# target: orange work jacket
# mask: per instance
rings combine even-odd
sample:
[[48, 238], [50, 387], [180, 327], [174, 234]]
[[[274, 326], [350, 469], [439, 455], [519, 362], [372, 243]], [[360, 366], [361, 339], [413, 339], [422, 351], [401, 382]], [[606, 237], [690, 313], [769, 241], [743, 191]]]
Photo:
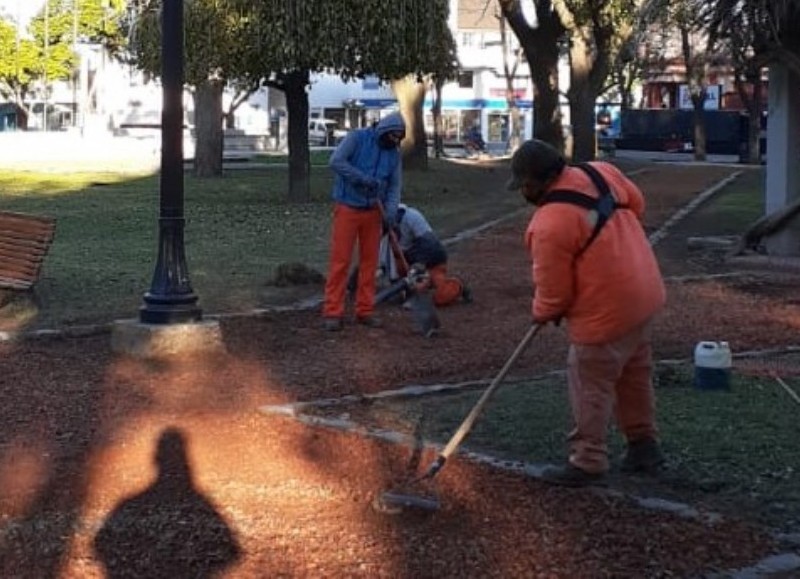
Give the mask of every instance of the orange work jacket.
[[[615, 340], [650, 318], [664, 306], [666, 294], [663, 281], [656, 258], [642, 226], [645, 204], [642, 192], [612, 164], [597, 162], [591, 164], [598, 170], [607, 182], [618, 203], [627, 207], [616, 209], [597, 237], [583, 253], [579, 254], [594, 228], [594, 212], [573, 204], [554, 202], [536, 209], [526, 230], [525, 241], [532, 260], [532, 275], [535, 291], [532, 303], [532, 313], [535, 320], [550, 321], [562, 317], [567, 321], [569, 337], [573, 343], [596, 344]], [[548, 190], [567, 189], [598, 197], [599, 193], [587, 175], [579, 169], [567, 166], [556, 180], [548, 186]]]

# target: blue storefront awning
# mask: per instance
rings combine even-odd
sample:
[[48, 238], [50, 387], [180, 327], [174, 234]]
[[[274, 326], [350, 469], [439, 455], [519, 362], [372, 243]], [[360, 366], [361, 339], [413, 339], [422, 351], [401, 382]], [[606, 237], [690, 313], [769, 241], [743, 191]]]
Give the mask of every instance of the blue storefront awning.
[[[442, 103], [442, 108], [451, 109], [493, 109], [504, 110], [508, 108], [508, 104], [506, 99], [445, 99]], [[533, 104], [531, 100], [517, 100], [517, 106], [522, 109], [531, 109]], [[423, 105], [430, 109], [433, 105], [433, 101], [427, 98]]]
[[[442, 103], [442, 108], [449, 109], [489, 109], [504, 110], [508, 108], [508, 102], [504, 99], [445, 99]], [[377, 99], [360, 99], [365, 108], [390, 108], [397, 105], [397, 100], [392, 98], [379, 98]], [[521, 109], [531, 109], [533, 105], [532, 100], [517, 100], [517, 106]], [[430, 109], [433, 104], [433, 100], [427, 99], [424, 102], [424, 107]]]

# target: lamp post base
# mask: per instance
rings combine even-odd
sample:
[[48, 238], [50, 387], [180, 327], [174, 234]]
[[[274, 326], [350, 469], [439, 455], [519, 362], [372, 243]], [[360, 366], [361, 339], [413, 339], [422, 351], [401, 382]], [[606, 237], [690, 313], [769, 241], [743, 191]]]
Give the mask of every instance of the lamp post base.
[[224, 345], [219, 320], [206, 320], [199, 322], [163, 324], [149, 324], [134, 320], [118, 320], [113, 323], [111, 338], [111, 348], [113, 352], [143, 359], [152, 359], [167, 358], [171, 356], [222, 353], [226, 351]]
[[145, 304], [140, 307], [139, 319], [142, 323], [155, 324], [168, 324], [198, 322], [202, 319], [202, 309], [196, 305], [197, 299], [193, 294], [184, 300], [160, 300], [154, 297], [150, 294], [146, 294], [144, 298]]

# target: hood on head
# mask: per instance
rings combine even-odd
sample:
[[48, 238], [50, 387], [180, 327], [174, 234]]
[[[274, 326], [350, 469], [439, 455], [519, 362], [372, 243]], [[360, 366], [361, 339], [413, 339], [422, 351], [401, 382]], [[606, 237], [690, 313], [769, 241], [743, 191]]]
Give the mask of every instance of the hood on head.
[[378, 135], [382, 135], [389, 132], [398, 131], [405, 133], [405, 123], [402, 116], [399, 112], [394, 112], [380, 120], [376, 128]]

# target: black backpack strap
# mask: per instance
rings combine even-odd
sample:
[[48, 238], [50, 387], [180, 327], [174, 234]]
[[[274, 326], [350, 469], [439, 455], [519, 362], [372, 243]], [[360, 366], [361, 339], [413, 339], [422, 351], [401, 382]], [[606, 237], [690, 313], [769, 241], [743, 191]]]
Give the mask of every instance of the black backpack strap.
[[572, 190], [564, 189], [548, 191], [540, 203], [542, 205], [555, 202], [560, 203], [566, 203], [579, 206], [588, 210], [596, 210], [598, 200], [592, 196]]
[[596, 212], [596, 221], [590, 236], [575, 256], [578, 257], [590, 246], [617, 208], [623, 208], [627, 206], [618, 204], [606, 181], [596, 168], [587, 163], [574, 166], [587, 174], [599, 192], [599, 197], [595, 198], [586, 194], [571, 190], [554, 190], [547, 193], [539, 204], [542, 205], [553, 202], [569, 203]]
[[600, 194], [596, 204], [597, 220], [593, 230], [589, 238], [581, 251], [584, 251], [596, 238], [617, 207], [616, 199], [611, 191], [607, 182], [596, 168], [588, 163], [583, 163], [575, 166], [584, 172], [591, 180]]

